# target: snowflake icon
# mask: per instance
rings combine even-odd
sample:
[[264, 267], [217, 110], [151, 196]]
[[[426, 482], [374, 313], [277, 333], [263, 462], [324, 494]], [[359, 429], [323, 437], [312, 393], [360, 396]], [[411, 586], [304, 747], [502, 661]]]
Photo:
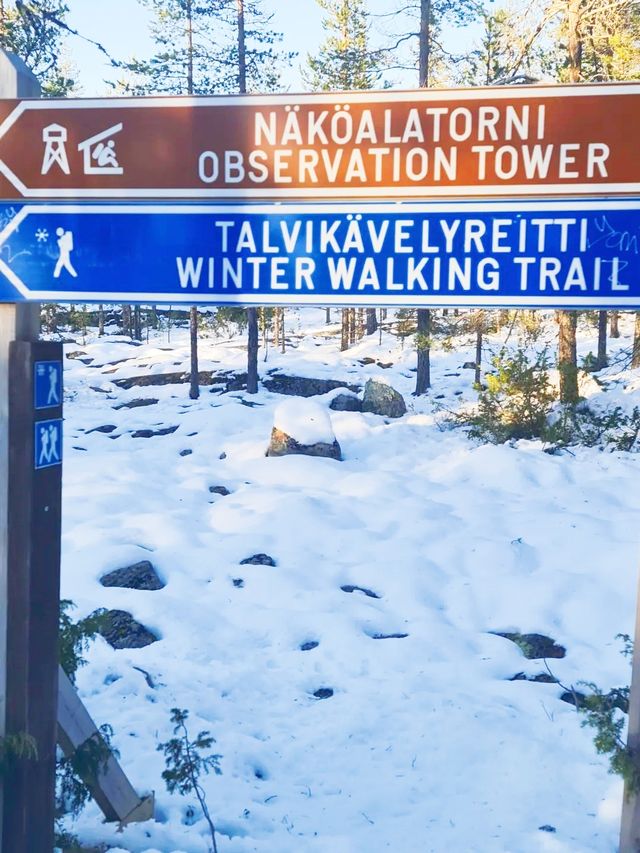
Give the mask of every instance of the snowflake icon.
[[35, 233], [36, 240], [40, 243], [46, 242], [48, 240], [49, 234], [46, 228], [38, 228]]

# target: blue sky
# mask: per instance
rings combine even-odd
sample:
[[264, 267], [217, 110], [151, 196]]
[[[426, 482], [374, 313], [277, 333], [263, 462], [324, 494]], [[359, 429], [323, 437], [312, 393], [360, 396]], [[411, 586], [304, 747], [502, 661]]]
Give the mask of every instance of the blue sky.
[[[151, 49], [146, 27], [147, 13], [136, 0], [109, 0], [105, 3], [94, 0], [70, 0], [70, 23], [83, 34], [102, 43], [110, 53], [118, 58], [126, 58], [134, 55], [143, 56]], [[287, 49], [298, 51], [300, 55], [287, 74], [286, 85], [294, 90], [301, 88], [299, 67], [307, 52], [316, 50], [322, 38], [321, 21], [321, 11], [314, 0], [266, 0], [265, 7], [274, 13], [274, 28], [284, 34]], [[98, 49], [75, 38], [69, 40], [69, 52], [75, 65], [80, 69], [84, 95], [104, 95], [109, 93], [102, 80], [113, 77], [113, 72], [103, 60]]]
[[[152, 48], [147, 29], [148, 13], [137, 0], [69, 0], [71, 25], [84, 35], [102, 43], [115, 58], [124, 59], [134, 56], [143, 57], [149, 54]], [[299, 67], [305, 62], [307, 53], [316, 51], [324, 36], [321, 25], [323, 13], [315, 0], [264, 0], [264, 8], [273, 14], [273, 28], [283, 33], [285, 47], [299, 54], [283, 77], [284, 86], [293, 91], [303, 90]], [[95, 47], [76, 38], [70, 38], [68, 44], [70, 59], [79, 70], [82, 87], [81, 96], [101, 96], [112, 94], [103, 81], [117, 76]], [[412, 29], [412, 22], [391, 23], [388, 18], [372, 17], [372, 43], [376, 44], [383, 40], [389, 43], [394, 32]], [[368, 8], [375, 16], [405, 5], [401, 0], [369, 0]], [[412, 72], [396, 72], [391, 81], [393, 85], [409, 87], [414, 85], [416, 75]]]

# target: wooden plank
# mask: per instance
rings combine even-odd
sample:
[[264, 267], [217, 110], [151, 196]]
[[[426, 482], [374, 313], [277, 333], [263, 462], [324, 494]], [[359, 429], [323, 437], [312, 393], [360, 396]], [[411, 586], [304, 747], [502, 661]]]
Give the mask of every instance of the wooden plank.
[[[140, 798], [126, 776], [115, 757], [112, 753], [105, 766], [101, 768], [95, 780], [87, 778], [83, 780], [88, 786], [93, 797], [108, 821], [124, 823], [141, 822], [152, 819], [154, 814], [154, 794]], [[95, 724], [64, 671], [60, 668], [59, 672], [58, 715], [58, 742], [66, 755], [70, 755], [91, 738], [103, 740]]]

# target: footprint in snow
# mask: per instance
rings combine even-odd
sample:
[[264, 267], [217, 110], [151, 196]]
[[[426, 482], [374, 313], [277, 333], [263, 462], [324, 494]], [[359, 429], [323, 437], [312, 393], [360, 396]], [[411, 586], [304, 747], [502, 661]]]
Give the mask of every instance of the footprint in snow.
[[317, 699], [324, 699], [332, 697], [334, 694], [333, 688], [326, 688], [322, 687], [324, 688], [320, 688], [313, 693], [313, 696]]
[[370, 638], [375, 640], [394, 639], [401, 639], [409, 637], [408, 633], [401, 632], [391, 633], [373, 633], [365, 632]]
[[363, 593], [365, 596], [370, 597], [376, 599], [380, 599], [381, 595], [367, 588], [362, 587], [357, 585], [346, 584], [341, 586], [340, 589], [344, 592], [348, 593], [359, 592]]

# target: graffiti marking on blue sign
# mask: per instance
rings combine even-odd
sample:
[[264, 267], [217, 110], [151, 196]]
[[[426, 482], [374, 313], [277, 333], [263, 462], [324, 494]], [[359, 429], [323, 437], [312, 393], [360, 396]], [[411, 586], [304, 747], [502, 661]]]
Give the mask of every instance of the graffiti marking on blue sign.
[[[611, 201], [540, 201], [257, 205], [123, 204], [29, 204], [20, 209], [0, 235], [0, 298], [106, 302], [113, 301], [262, 304], [381, 305], [519, 307], [640, 307], [640, 199]], [[9, 240], [14, 254], [9, 261], [1, 251]]]

